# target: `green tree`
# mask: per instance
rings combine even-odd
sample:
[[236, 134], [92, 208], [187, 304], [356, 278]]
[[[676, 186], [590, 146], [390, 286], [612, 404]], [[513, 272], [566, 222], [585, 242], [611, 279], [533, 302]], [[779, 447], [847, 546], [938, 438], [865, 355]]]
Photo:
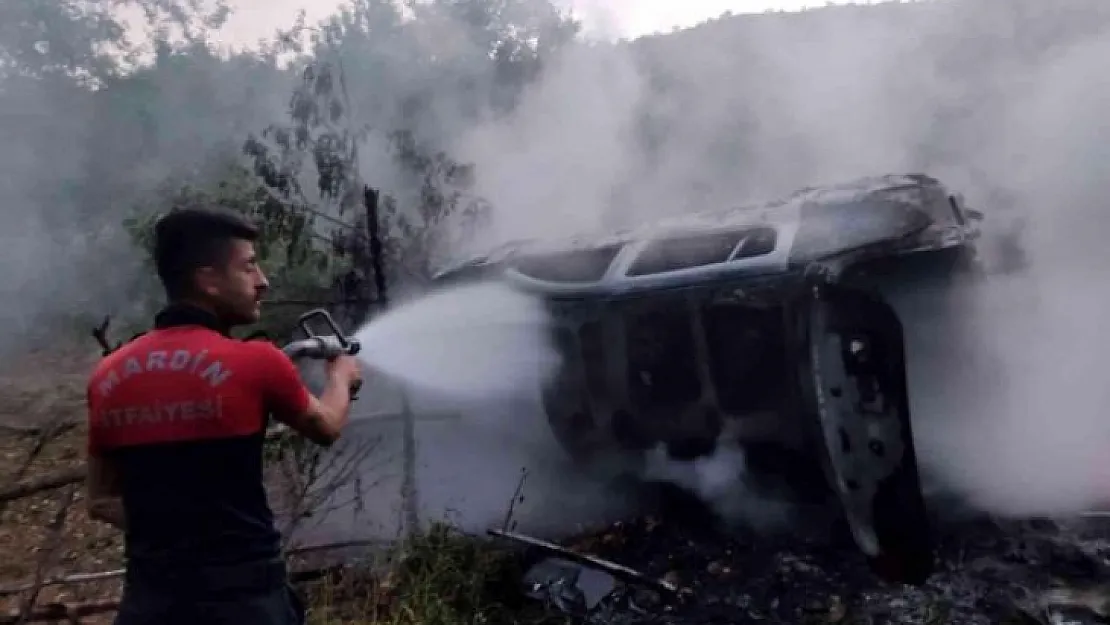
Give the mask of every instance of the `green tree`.
[[[254, 170], [267, 190], [288, 212], [305, 216], [311, 230], [324, 233], [334, 254], [350, 258], [358, 286], [352, 295], [364, 301], [379, 296], [371, 281], [371, 255], [365, 182], [359, 169], [359, 146], [367, 131], [350, 125], [344, 75], [339, 66], [325, 61], [311, 64], [304, 71], [304, 80], [291, 99], [289, 124], [272, 125], [245, 143], [244, 152], [254, 161]], [[415, 138], [415, 132], [405, 129], [388, 134], [390, 154], [405, 177], [399, 183], [418, 197], [414, 210], [403, 211], [393, 194], [377, 195], [378, 222], [384, 232], [383, 251], [390, 280], [426, 281], [431, 275], [430, 258], [448, 242], [449, 233], [476, 227], [488, 215], [489, 205], [469, 192], [474, 182], [474, 167], [456, 162], [444, 152], [430, 149]], [[306, 188], [305, 180], [311, 181], [312, 188]]]
[[[142, 327], [161, 295], [145, 262], [144, 249], [130, 244], [158, 215], [173, 207], [209, 202], [242, 211], [263, 223], [275, 298], [309, 300], [370, 299], [377, 294], [370, 279], [364, 184], [380, 188], [384, 246], [391, 282], [427, 280], [437, 255], [442, 255], [489, 211], [487, 204], [472, 192], [477, 173], [445, 152], [453, 134], [479, 117], [503, 113], [542, 66], [543, 55], [574, 30], [545, 0], [440, 1], [409, 9], [385, 0], [354, 0], [315, 30], [296, 23], [289, 34], [257, 53], [221, 54], [206, 39], [222, 18], [222, 3], [215, 0], [62, 0], [15, 0], [1, 4], [0, 45], [0, 112], [28, 122], [0, 127], [9, 143], [23, 148], [6, 154], [0, 198], [30, 225], [50, 231], [53, 245], [35, 253], [58, 268], [51, 292], [80, 293], [81, 308], [133, 319]], [[147, 40], [131, 42], [117, 7], [147, 7]], [[51, 37], [70, 43], [70, 48], [32, 45]], [[72, 298], [49, 306], [58, 312], [74, 310]], [[28, 24], [41, 17], [44, 36], [34, 35]], [[4, 223], [16, 231], [28, 226], [11, 217]], [[297, 48], [297, 36], [309, 33], [305, 47]], [[292, 71], [278, 62], [293, 54]], [[509, 17], [518, 6], [519, 24]], [[117, 227], [128, 214], [128, 229]]]
[[252, 171], [235, 158], [225, 158], [222, 163], [222, 176], [216, 179], [208, 177], [186, 182], [179, 178], [171, 178], [154, 194], [162, 210], [154, 211], [141, 207], [125, 220], [125, 227], [136, 244], [143, 252], [147, 268], [137, 289], [144, 303], [140, 324], [162, 303], [151, 260], [153, 223], [168, 211], [191, 208], [219, 208], [241, 214], [260, 226], [261, 234], [257, 246], [262, 267], [273, 285], [268, 299], [280, 301], [299, 299], [308, 302], [302, 306], [283, 307], [268, 315], [263, 326], [244, 329], [247, 333], [260, 330], [275, 338], [285, 338], [299, 313], [316, 302], [324, 303], [334, 296], [334, 282], [351, 268], [349, 258], [331, 252], [328, 246], [319, 244], [319, 236], [311, 227], [312, 214], [302, 211], [288, 210], [258, 179]]
[[[0, 77], [15, 75], [40, 77], [59, 75], [95, 83], [134, 67], [142, 53], [205, 40], [210, 32], [220, 27], [229, 15], [225, 0], [6, 0], [0, 4]], [[129, 14], [141, 18], [145, 36], [135, 37], [135, 32], [128, 32], [126, 18]]]
[[[401, 4], [387, 0], [352, 0], [316, 29], [303, 28], [290, 38], [309, 33], [302, 82], [290, 101], [288, 122], [269, 127], [244, 146], [263, 182], [293, 210], [313, 210], [317, 225], [330, 232], [339, 251], [366, 257], [363, 185], [383, 186], [380, 206], [390, 280], [421, 283], [429, 278], [438, 260], [483, 223], [491, 207], [473, 192], [476, 179], [474, 168], [451, 157], [441, 146], [449, 143], [454, 131], [449, 118], [462, 125], [511, 110], [520, 92], [540, 74], [544, 59], [572, 39], [579, 27], [546, 0], [439, 0]], [[389, 161], [389, 171], [367, 171], [360, 152], [369, 144]]]

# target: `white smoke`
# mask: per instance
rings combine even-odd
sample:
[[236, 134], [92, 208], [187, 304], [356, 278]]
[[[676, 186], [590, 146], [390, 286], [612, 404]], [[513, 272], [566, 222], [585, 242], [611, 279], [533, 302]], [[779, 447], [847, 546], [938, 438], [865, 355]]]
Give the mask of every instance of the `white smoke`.
[[963, 0], [827, 8], [794, 15], [739, 16], [671, 35], [619, 45], [575, 48], [557, 60], [511, 118], [474, 129], [460, 137], [455, 150], [477, 163], [483, 191], [500, 211], [490, 241], [613, 227], [694, 209], [724, 207], [810, 185], [887, 172], [922, 171], [939, 176], [987, 214], [983, 261], [992, 270], [1005, 264], [1002, 254], [1016, 238], [1031, 264], [1027, 270], [970, 287], [945, 311], [947, 336], [911, 337], [910, 360], [919, 461], [928, 477], [988, 510], [1003, 514], [1070, 513], [1106, 499], [1110, 492], [1108, 399], [1100, 357], [1110, 348], [1105, 322], [1110, 294], [1103, 277], [1110, 232], [1110, 121], [1110, 75], [1098, 69], [1110, 50], [1106, 5], [1076, 0], [1057, 4]]

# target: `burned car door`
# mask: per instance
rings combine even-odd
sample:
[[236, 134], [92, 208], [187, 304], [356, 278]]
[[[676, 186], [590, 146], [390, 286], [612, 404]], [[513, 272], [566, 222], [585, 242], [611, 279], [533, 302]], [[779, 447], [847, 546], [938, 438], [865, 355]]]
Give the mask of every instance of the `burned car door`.
[[826, 478], [842, 504], [854, 540], [870, 560], [878, 575], [905, 583], [921, 583], [932, 573], [934, 554], [926, 508], [921, 489], [911, 429], [901, 321], [889, 305], [865, 292], [830, 283], [810, 284], [798, 309], [798, 327], [801, 337], [802, 381], [809, 413], [816, 417], [811, 433], [819, 441]]

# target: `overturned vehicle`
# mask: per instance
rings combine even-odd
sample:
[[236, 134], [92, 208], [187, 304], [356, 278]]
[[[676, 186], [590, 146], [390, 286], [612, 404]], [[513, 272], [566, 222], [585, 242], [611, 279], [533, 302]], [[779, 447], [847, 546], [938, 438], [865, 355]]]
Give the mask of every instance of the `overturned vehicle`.
[[695, 459], [726, 443], [743, 449], [749, 471], [770, 473], [841, 508], [856, 543], [883, 577], [913, 583], [923, 581], [933, 568], [933, 549], [912, 438], [902, 319], [883, 295], [921, 280], [939, 283], [974, 266], [974, 247], [982, 217], [936, 179], [924, 175], [890, 175], [799, 191], [781, 201], [726, 211], [692, 214], [608, 236], [559, 242], [519, 241], [442, 273], [441, 281], [496, 276], [522, 289], [544, 295], [557, 320], [557, 342], [565, 361], [558, 378], [542, 393], [551, 429], [564, 448], [583, 463], [616, 456], [636, 459], [661, 446], [675, 459]]

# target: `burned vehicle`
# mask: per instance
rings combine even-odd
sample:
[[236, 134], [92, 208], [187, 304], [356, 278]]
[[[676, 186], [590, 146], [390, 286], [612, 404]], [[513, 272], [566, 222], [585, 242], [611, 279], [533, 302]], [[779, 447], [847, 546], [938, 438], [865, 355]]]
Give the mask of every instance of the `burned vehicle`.
[[872, 177], [834, 186], [803, 189], [779, 201], [725, 211], [690, 214], [611, 235], [560, 242], [520, 241], [441, 273], [440, 280], [496, 276], [520, 288], [544, 295], [557, 321], [557, 343], [565, 361], [557, 378], [542, 394], [551, 430], [564, 448], [583, 463], [616, 456], [634, 459], [661, 445], [677, 460], [710, 455], [721, 444], [738, 445], [752, 470], [778, 474], [807, 490], [840, 508], [855, 541], [882, 576], [908, 582], [921, 582], [933, 569], [933, 549], [912, 438], [902, 319], [884, 295], [888, 289], [912, 288], [916, 279], [944, 283], [948, 275], [972, 270], [982, 214], [964, 207], [962, 198], [931, 177], [917, 174]]

